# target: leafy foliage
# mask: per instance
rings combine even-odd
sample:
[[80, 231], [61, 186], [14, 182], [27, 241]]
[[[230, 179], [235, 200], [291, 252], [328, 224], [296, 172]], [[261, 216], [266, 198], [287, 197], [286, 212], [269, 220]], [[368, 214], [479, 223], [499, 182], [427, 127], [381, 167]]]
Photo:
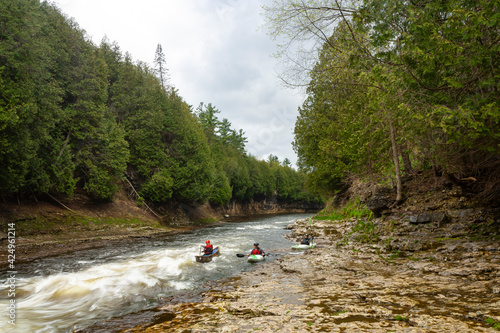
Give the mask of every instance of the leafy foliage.
[[246, 139], [243, 130], [235, 130], [228, 119], [218, 120], [215, 105], [201, 103], [194, 113], [191, 108], [168, 82], [168, 75], [161, 45], [157, 46], [154, 70], [144, 63], [133, 61], [131, 55], [122, 53], [119, 46], [104, 39], [99, 46], [93, 44], [75, 22], [64, 17], [59, 10], [46, 2], [23, 0], [16, 1], [0, 0], [0, 129], [0, 190], [3, 198], [24, 197], [46, 193], [70, 197], [78, 189], [97, 201], [110, 201], [121, 188], [122, 181], [126, 178], [137, 190], [141, 204], [145, 200], [158, 206], [170, 202], [223, 205], [233, 200], [246, 201], [258, 200], [311, 201], [320, 200], [304, 190], [305, 175], [290, 168], [290, 161], [268, 163], [247, 155], [245, 149]]
[[[299, 110], [300, 114], [296, 124], [294, 147], [299, 156], [299, 167], [312, 173], [309, 184], [318, 191], [334, 193], [352, 173], [362, 177], [369, 177], [372, 183], [380, 181], [390, 170], [400, 182], [402, 160], [406, 172], [431, 166], [454, 179], [472, 177], [478, 181], [469, 189], [477, 192], [486, 201], [495, 201], [500, 195], [500, 138], [497, 129], [500, 123], [499, 94], [498, 90], [500, 50], [498, 2], [485, 0], [474, 1], [458, 0], [408, 2], [377, 0], [351, 1], [308, 1], [280, 0], [264, 9], [271, 36], [287, 38], [281, 54], [288, 58], [296, 42], [313, 39], [320, 47], [314, 68], [309, 71], [308, 97]], [[305, 53], [301, 50], [295, 54], [295, 63], [301, 63]]]

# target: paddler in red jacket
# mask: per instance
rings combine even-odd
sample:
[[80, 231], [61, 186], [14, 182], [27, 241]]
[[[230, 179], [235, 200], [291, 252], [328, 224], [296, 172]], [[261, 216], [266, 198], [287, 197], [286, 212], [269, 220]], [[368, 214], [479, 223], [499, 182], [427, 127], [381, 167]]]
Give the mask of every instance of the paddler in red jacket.
[[204, 255], [209, 255], [213, 253], [213, 246], [210, 242], [210, 240], [206, 240], [206, 244], [207, 245], [203, 246]]
[[264, 250], [260, 249], [259, 247], [259, 243], [254, 243], [254, 248], [249, 255], [248, 253], [247, 256], [254, 255], [260, 255], [265, 256], [265, 254]]

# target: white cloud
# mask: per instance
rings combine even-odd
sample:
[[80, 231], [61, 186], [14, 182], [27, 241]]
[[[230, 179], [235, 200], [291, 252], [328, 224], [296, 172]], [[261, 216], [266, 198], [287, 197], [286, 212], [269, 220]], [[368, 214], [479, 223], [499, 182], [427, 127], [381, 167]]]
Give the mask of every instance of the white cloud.
[[144, 0], [140, 1], [124, 0], [59, 0], [54, 2], [67, 15], [74, 18], [97, 45], [105, 35], [111, 41], [116, 41], [123, 53], [129, 52], [134, 59], [151, 64], [157, 44], [161, 44], [165, 55], [172, 83], [188, 103], [196, 107], [200, 102], [211, 103], [221, 110], [220, 118], [228, 118], [234, 128], [244, 130], [248, 139], [247, 147], [249, 152], [256, 156], [277, 155], [281, 160], [288, 157], [294, 164], [296, 157], [291, 145], [294, 122], [303, 97], [295, 92], [281, 87], [273, 69], [278, 65], [271, 56], [275, 51], [274, 43], [259, 27], [262, 23], [260, 12], [261, 5], [270, 1], [259, 0]]

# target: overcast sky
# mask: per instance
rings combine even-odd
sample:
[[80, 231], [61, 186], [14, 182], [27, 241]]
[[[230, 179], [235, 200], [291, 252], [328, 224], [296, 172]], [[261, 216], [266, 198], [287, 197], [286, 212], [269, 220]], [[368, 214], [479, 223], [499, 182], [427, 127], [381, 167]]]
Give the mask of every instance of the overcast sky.
[[170, 83], [177, 88], [186, 102], [196, 108], [200, 102], [211, 103], [220, 110], [219, 119], [228, 118], [234, 129], [243, 129], [248, 138], [247, 151], [258, 158], [265, 158], [270, 154], [277, 155], [281, 161], [287, 157], [294, 165], [297, 159], [292, 147], [294, 124], [304, 97], [300, 92], [284, 88], [275, 74], [280, 71], [279, 65], [272, 55], [276, 50], [276, 44], [260, 27], [263, 23], [261, 6], [271, 2], [264, 0], [58, 0], [54, 2], [68, 17], [72, 17], [98, 46], [105, 35], [111, 42], [116, 41], [123, 53], [129, 52], [135, 61], [142, 61], [152, 65], [157, 45], [162, 45], [170, 75]]

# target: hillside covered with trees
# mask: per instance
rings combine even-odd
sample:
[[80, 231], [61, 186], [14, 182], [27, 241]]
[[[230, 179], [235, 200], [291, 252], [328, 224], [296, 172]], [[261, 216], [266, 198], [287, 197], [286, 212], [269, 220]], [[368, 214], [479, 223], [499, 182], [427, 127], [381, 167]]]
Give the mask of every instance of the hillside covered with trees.
[[304, 1], [280, 0], [265, 8], [266, 25], [271, 36], [286, 40], [278, 55], [284, 59], [293, 59], [292, 64], [283, 74], [284, 80], [292, 86], [306, 82], [308, 98], [300, 108], [300, 115], [295, 127], [295, 147], [302, 170], [311, 172], [310, 187], [320, 192], [333, 194], [344, 186], [350, 179], [362, 179], [371, 184], [388, 184], [397, 188], [396, 203], [404, 199], [403, 179], [427, 170], [475, 195], [482, 204], [498, 204], [500, 196], [500, 69], [500, 10], [498, 1], [481, 0], [409, 1], [376, 0], [354, 1]]
[[283, 202], [315, 202], [319, 200], [304, 189], [306, 174], [292, 169], [287, 160], [280, 163], [277, 157], [271, 156], [268, 161], [259, 160], [245, 152], [246, 139], [242, 130], [233, 129], [228, 119], [218, 119], [216, 106], [201, 103], [196, 109], [186, 103], [175, 88], [166, 81], [166, 69], [161, 47], [157, 47], [154, 70], [147, 63], [133, 61], [131, 54], [123, 54], [117, 44], [104, 39], [100, 45], [94, 45], [79, 26], [47, 2], [24, 0], [15, 1], [1, 0], [0, 25], [0, 193], [3, 201], [36, 200], [46, 195], [67, 199], [76, 193], [83, 193], [96, 202], [111, 201], [122, 188], [133, 186], [139, 195], [136, 200], [156, 205], [173, 202], [197, 205], [209, 202], [213, 205], [223, 205], [233, 201], [246, 202], [270, 198]]

